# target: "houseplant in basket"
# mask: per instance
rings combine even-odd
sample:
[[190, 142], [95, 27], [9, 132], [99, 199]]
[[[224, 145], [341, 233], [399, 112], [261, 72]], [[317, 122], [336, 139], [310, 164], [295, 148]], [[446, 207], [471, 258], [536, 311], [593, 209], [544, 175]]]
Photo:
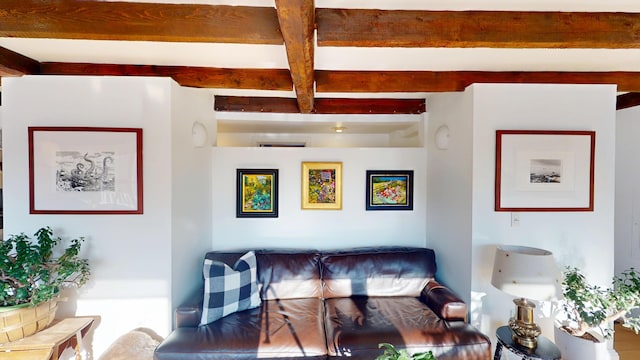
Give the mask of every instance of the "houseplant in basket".
[[589, 283], [585, 277], [577, 268], [569, 267], [564, 273], [562, 286], [563, 290], [562, 313], [564, 318], [556, 329], [555, 339], [563, 355], [563, 359], [577, 359], [584, 360], [588, 359], [609, 358], [608, 351], [603, 339], [609, 339], [614, 334], [609, 324], [617, 320], [622, 321], [623, 326], [630, 328], [637, 333], [640, 331], [640, 318], [630, 310], [640, 307], [640, 274], [632, 268], [614, 277], [610, 288], [603, 288]]
[[34, 240], [23, 233], [11, 236], [5, 240], [0, 240], [0, 343], [17, 340], [41, 330], [50, 324], [54, 317], [58, 298], [61, 289], [68, 286], [82, 286], [88, 280], [90, 273], [88, 260], [78, 257], [84, 238], [78, 238], [65, 242], [59, 237], [54, 237], [51, 228], [45, 227], [36, 231]]

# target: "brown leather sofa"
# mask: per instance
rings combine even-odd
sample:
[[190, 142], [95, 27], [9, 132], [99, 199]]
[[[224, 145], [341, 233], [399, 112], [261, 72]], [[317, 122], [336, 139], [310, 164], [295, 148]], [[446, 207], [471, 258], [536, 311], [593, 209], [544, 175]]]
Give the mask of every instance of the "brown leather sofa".
[[[154, 355], [156, 360], [217, 359], [290, 359], [303, 357], [319, 359], [342, 357], [373, 360], [383, 352], [379, 348], [379, 343], [391, 343], [400, 349], [405, 348], [411, 353], [431, 350], [439, 360], [459, 359], [488, 360], [492, 357], [489, 338], [467, 323], [467, 306], [447, 288], [435, 280], [436, 266], [434, 250], [424, 248], [384, 247], [328, 251], [292, 250], [256, 250], [258, 280], [262, 302], [260, 307], [231, 314], [207, 325], [199, 326], [202, 308], [203, 290], [194, 296], [189, 303], [177, 308], [175, 312], [175, 329], [157, 348]], [[206, 258], [222, 261], [231, 266], [245, 251], [237, 252], [207, 252]]]

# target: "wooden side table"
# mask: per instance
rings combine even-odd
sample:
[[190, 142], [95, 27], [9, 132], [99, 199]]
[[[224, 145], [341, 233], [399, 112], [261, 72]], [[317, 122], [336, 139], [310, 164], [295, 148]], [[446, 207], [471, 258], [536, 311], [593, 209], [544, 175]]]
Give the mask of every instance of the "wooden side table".
[[80, 347], [82, 343], [82, 339], [90, 329], [94, 321], [93, 317], [74, 317], [56, 321], [47, 328], [35, 334], [16, 341], [0, 344], [0, 358], [10, 360], [16, 359], [27, 360], [57, 360], [62, 352], [69, 347], [75, 348], [76, 353], [76, 359], [81, 360]]
[[512, 338], [512, 330], [507, 326], [502, 326], [496, 330], [497, 342], [494, 356], [494, 360], [500, 360], [502, 353], [504, 347], [523, 360], [531, 360], [535, 359], [546, 360], [561, 360], [561, 353], [556, 345], [544, 336], [538, 336], [537, 341], [538, 345], [534, 350], [520, 345], [514, 342]]

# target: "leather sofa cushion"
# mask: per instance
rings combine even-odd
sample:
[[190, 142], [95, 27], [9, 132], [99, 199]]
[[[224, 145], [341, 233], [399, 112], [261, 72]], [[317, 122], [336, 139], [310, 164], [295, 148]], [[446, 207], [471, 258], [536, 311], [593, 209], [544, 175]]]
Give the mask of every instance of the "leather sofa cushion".
[[313, 357], [324, 358], [326, 351], [323, 322], [323, 304], [320, 298], [276, 300], [263, 301], [262, 307], [231, 314], [211, 324], [195, 328], [189, 327], [175, 329], [155, 351], [156, 360], [200, 359], [239, 359]]
[[374, 297], [357, 296], [350, 298], [335, 298], [326, 300], [325, 319], [326, 337], [328, 341], [328, 355], [333, 356], [347, 356], [359, 359], [374, 359], [382, 353], [377, 344], [390, 343], [401, 348], [405, 348], [411, 353], [431, 350], [439, 360], [459, 359], [489, 359], [491, 355], [488, 338], [464, 322], [446, 322], [439, 317], [417, 298], [409, 297]]
[[363, 248], [345, 251], [340, 251], [323, 253], [321, 259], [321, 267], [324, 286], [323, 291], [324, 298], [348, 297], [354, 295], [379, 296], [418, 296], [427, 283], [435, 277], [436, 269], [435, 254], [433, 250], [424, 248], [380, 247], [376, 248]]
[[304, 252], [298, 251], [275, 250], [269, 251], [262, 250], [257, 252], [258, 266], [258, 282], [262, 285], [261, 296], [263, 300], [306, 298], [322, 298], [322, 290], [320, 276], [319, 261], [320, 257], [319, 253], [314, 251], [308, 251]]

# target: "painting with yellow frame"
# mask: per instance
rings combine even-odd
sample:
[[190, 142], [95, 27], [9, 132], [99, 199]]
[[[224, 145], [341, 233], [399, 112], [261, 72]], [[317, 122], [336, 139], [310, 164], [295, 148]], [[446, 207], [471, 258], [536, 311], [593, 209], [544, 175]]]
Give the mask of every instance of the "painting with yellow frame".
[[302, 162], [302, 209], [338, 210], [342, 210], [342, 162]]

